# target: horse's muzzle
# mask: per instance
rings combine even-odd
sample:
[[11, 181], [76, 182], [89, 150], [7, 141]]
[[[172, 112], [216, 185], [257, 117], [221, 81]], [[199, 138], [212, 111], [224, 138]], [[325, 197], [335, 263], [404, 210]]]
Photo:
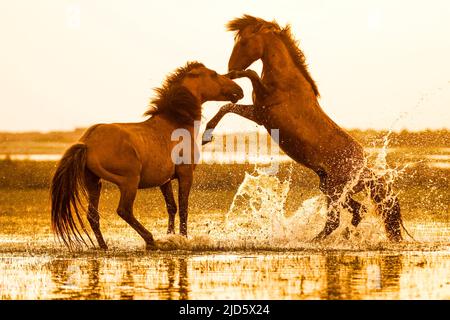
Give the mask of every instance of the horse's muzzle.
[[229, 94], [230, 100], [233, 103], [235, 103], [242, 99], [244, 96], [244, 94], [242, 88], [238, 87], [236, 87], [238, 88]]

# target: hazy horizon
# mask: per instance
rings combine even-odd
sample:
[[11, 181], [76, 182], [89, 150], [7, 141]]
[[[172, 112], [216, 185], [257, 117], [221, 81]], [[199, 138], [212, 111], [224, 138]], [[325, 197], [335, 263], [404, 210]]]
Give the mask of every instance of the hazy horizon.
[[[211, 1], [202, 0], [185, 2], [167, 1], [74, 1], [44, 0], [37, 2], [20, 0], [0, 3], [0, 33], [3, 48], [0, 52], [0, 103], [2, 110], [0, 121], [0, 131], [67, 131], [101, 122], [128, 122], [141, 121], [154, 87], [158, 87], [168, 73], [189, 60], [197, 60], [221, 73], [226, 73], [228, 60], [233, 44], [233, 35], [225, 30], [224, 24], [231, 19], [246, 13], [284, 24], [291, 23], [293, 32], [306, 56], [310, 71], [321, 92], [320, 105], [335, 122], [347, 129], [373, 129], [416, 130], [450, 128], [450, 40], [450, 2], [446, 1], [357, 1], [318, 1], [313, 3], [304, 1]], [[257, 125], [236, 116], [227, 116], [217, 130], [250, 131]], [[204, 120], [211, 118], [222, 103], [206, 103], [204, 107]], [[247, 80], [238, 80], [247, 93], [244, 102], [251, 102], [251, 88]], [[251, 67], [260, 70], [260, 62]]]
[[[371, 131], [378, 132], [385, 132], [390, 131], [393, 133], [400, 133], [404, 131], [412, 133], [418, 133], [430, 131], [431, 132], [436, 132], [443, 131], [450, 132], [450, 128], [446, 127], [434, 128], [408, 129], [404, 128], [394, 129], [393, 130], [380, 128], [381, 129], [369, 128], [351, 128], [341, 127], [345, 130], [349, 132], [359, 130], [363, 132], [367, 132]], [[249, 134], [257, 132], [262, 133], [269, 134], [264, 127], [250, 124], [243, 129], [231, 128], [226, 128], [221, 124], [222, 129], [213, 131], [218, 135]], [[67, 129], [45, 130], [12, 130], [0, 131], [0, 134], [34, 134], [32, 133], [41, 134], [64, 133], [68, 133], [75, 132], [81, 130], [86, 130], [90, 127], [88, 126], [84, 127], [76, 127]]]

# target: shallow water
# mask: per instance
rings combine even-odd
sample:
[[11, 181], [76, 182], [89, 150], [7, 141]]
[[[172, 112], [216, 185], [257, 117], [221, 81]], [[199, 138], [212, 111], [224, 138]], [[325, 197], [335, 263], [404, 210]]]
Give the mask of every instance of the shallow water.
[[450, 299], [450, 255], [443, 251], [426, 252], [369, 252], [297, 252], [283, 253], [263, 252], [190, 254], [179, 252], [149, 254], [117, 252], [109, 256], [91, 254], [86, 256], [75, 257], [3, 255], [0, 259], [0, 298], [5, 299]]
[[[150, 191], [142, 195], [136, 205], [136, 216], [155, 234], [160, 251], [146, 252], [141, 238], [117, 216], [109, 213], [117, 201], [117, 193], [106, 192], [102, 205], [102, 229], [110, 249], [106, 252], [85, 248], [72, 252], [56, 242], [50, 232], [47, 204], [43, 200], [46, 190], [12, 192], [3, 196], [4, 205], [8, 199], [13, 207], [3, 205], [0, 214], [0, 299], [450, 299], [450, 224], [448, 219], [437, 221], [424, 215], [417, 220], [405, 220], [405, 225], [416, 240], [407, 239], [398, 245], [387, 242], [379, 220], [376, 216], [366, 216], [357, 230], [350, 228], [349, 215], [343, 214], [342, 226], [327, 240], [321, 243], [311, 243], [311, 237], [323, 226], [324, 218], [319, 209], [314, 216], [308, 216], [308, 208], [315, 208], [321, 197], [306, 200], [298, 211], [287, 217], [290, 227], [286, 229], [257, 228], [257, 223], [267, 218], [241, 215], [237, 220], [232, 213], [246, 202], [236, 203], [233, 210], [221, 209], [212, 214], [208, 209], [203, 209], [194, 194], [189, 226], [190, 238], [164, 235], [167, 222], [162, 201], [155, 204], [142, 200], [156, 198], [155, 193]], [[220, 199], [224, 202], [231, 201], [235, 193], [208, 193], [209, 200]], [[239, 223], [242, 229], [233, 231], [234, 223]], [[16, 196], [24, 200], [19, 206]], [[297, 223], [290, 219], [297, 215]], [[264, 206], [258, 206], [262, 215]], [[299, 212], [306, 218], [300, 219]], [[149, 213], [145, 208], [153, 208]]]
[[[71, 252], [54, 240], [50, 229], [48, 189], [0, 190], [0, 299], [450, 299], [450, 228], [449, 189], [446, 183], [403, 187], [400, 198], [405, 225], [415, 240], [407, 237], [399, 244], [388, 243], [384, 230], [383, 222], [364, 197], [358, 198], [368, 209], [357, 229], [351, 225], [351, 214], [342, 209], [340, 226], [329, 238], [319, 243], [310, 241], [323, 227], [326, 217], [325, 199], [318, 192], [316, 186], [291, 188], [289, 181], [279, 181], [276, 177], [260, 173], [246, 176], [238, 190], [194, 190], [190, 199], [189, 238], [166, 235], [167, 217], [164, 202], [158, 190], [144, 190], [139, 192], [134, 207], [136, 217], [155, 235], [159, 251], [146, 252], [141, 238], [122, 220], [114, 213], [119, 198], [117, 190], [108, 188], [103, 192], [100, 203], [101, 228], [110, 249], [106, 252], [84, 248]], [[395, 179], [398, 172], [390, 170], [381, 156], [375, 160], [379, 172]], [[443, 157], [432, 157], [432, 160], [445, 161]]]
[[[268, 164], [274, 161], [283, 162], [292, 162], [292, 159], [282, 153], [278, 154], [261, 154], [248, 152], [226, 152], [214, 151], [214, 148], [207, 144], [203, 149], [199, 163], [219, 163], [223, 164], [236, 163], [249, 163]], [[428, 166], [432, 168], [450, 169], [450, 148], [431, 148], [419, 151], [418, 148], [408, 148], [409, 151], [405, 155], [404, 148], [389, 148], [388, 152], [394, 156], [401, 155], [403, 162], [407, 162], [413, 165], [420, 163], [424, 163]], [[57, 161], [61, 158], [62, 154], [0, 154], [0, 160], [9, 159], [15, 161]], [[366, 148], [365, 151], [369, 154], [377, 153], [383, 149], [377, 148]]]

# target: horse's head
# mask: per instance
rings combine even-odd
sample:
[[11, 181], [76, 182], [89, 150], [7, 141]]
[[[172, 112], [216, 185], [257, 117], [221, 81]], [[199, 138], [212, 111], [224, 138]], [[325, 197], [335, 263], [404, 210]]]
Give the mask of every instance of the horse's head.
[[238, 18], [231, 21], [227, 24], [227, 29], [230, 31], [236, 32], [235, 43], [229, 62], [228, 67], [229, 71], [241, 71], [246, 69], [254, 62], [262, 58], [264, 52], [267, 35], [275, 31], [279, 31], [280, 29], [276, 23], [268, 22], [264, 20], [247, 15], [245, 15], [241, 18]]
[[187, 73], [182, 82], [182, 86], [186, 87], [191, 93], [199, 99], [202, 103], [208, 101], [230, 101], [234, 103], [243, 98], [244, 96], [243, 91], [241, 87], [224, 75], [220, 75], [215, 71], [207, 68], [201, 65], [197, 66], [199, 67], [194, 68]]

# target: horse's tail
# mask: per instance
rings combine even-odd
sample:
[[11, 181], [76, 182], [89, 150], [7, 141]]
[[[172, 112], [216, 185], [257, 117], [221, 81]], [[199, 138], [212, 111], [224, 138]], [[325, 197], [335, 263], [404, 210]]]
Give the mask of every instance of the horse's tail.
[[375, 174], [371, 172], [371, 179], [368, 180], [367, 185], [369, 188], [371, 197], [376, 204], [377, 210], [382, 216], [385, 225], [385, 229], [389, 240], [397, 242], [403, 240], [401, 232], [402, 227], [408, 235], [411, 236], [404, 226], [402, 220], [399, 200], [394, 192], [393, 192], [391, 184], [387, 182], [382, 178], [377, 178]]
[[400, 220], [401, 226], [402, 228], [405, 232], [413, 241], [417, 241], [409, 232], [404, 225], [403, 220]]
[[53, 231], [64, 244], [70, 248], [75, 244], [87, 244], [81, 234], [80, 229], [86, 234], [90, 242], [93, 243], [84, 225], [80, 212], [86, 211], [82, 203], [82, 199], [86, 198], [87, 192], [85, 184], [85, 175], [87, 155], [87, 146], [82, 143], [76, 143], [67, 150], [60, 161], [52, 180], [51, 187], [51, 218]]

